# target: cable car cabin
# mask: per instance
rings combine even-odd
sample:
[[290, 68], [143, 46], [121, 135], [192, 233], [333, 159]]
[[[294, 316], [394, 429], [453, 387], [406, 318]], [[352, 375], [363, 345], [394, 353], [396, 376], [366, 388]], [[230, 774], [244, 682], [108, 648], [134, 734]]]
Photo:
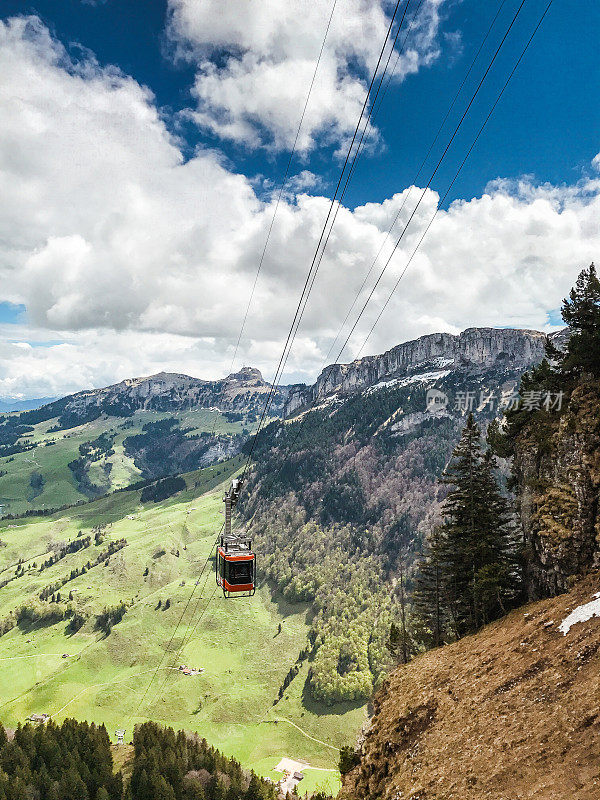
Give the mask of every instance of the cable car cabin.
[[255, 592], [256, 576], [256, 557], [251, 548], [251, 540], [235, 537], [222, 537], [220, 545], [217, 550], [216, 567], [216, 584], [222, 588], [225, 597], [238, 596], [253, 596]]
[[225, 512], [224, 530], [221, 536], [216, 559], [216, 583], [222, 588], [225, 597], [238, 596], [253, 596], [255, 592], [256, 574], [256, 558], [252, 548], [251, 540], [242, 534], [232, 533], [232, 509], [237, 503], [241, 489], [241, 480], [236, 478], [232, 482], [230, 489], [224, 496]]

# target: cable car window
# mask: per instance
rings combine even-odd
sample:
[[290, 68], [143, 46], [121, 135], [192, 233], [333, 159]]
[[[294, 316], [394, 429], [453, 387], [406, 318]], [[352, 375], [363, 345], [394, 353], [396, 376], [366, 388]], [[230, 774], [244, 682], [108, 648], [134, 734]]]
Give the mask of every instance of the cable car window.
[[227, 562], [226, 560], [226, 579], [231, 585], [252, 583], [253, 579], [253, 561]]

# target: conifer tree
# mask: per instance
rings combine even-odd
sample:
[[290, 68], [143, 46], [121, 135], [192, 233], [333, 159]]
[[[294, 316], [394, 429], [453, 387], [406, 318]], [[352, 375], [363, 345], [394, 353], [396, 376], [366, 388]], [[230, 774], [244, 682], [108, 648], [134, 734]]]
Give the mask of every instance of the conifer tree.
[[571, 290], [569, 298], [564, 300], [562, 308], [562, 316], [569, 328], [571, 333], [562, 367], [563, 371], [579, 376], [584, 373], [590, 373], [595, 377], [600, 377], [600, 281], [597, 275], [594, 263], [580, 273], [575, 286]]
[[447, 637], [447, 620], [443, 604], [442, 563], [442, 556], [441, 535], [439, 529], [435, 528], [429, 537], [424, 555], [419, 565], [413, 596], [413, 604], [417, 626], [417, 636], [428, 648], [443, 645]]
[[443, 503], [444, 522], [430, 542], [428, 551], [418, 571], [415, 605], [428, 623], [432, 643], [442, 643], [445, 628], [449, 628], [455, 638], [477, 630], [483, 624], [504, 613], [520, 592], [520, 576], [517, 566], [517, 550], [508, 505], [500, 491], [493, 471], [495, 465], [491, 455], [482, 453], [480, 430], [470, 414], [450, 465], [442, 482], [453, 487]]
[[264, 796], [263, 787], [260, 781], [255, 774], [252, 774], [247, 792], [245, 794], [245, 800], [263, 800]]

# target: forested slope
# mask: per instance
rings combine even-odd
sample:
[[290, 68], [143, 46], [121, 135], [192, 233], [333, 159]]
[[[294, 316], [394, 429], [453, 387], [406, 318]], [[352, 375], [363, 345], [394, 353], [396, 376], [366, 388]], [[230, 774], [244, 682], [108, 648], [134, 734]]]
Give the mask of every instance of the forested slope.
[[[256, 466], [251, 476], [242, 513], [248, 518], [261, 559], [261, 566], [286, 597], [313, 603], [312, 639], [314, 646], [310, 685], [313, 695], [327, 701], [367, 699], [391, 660], [388, 644], [391, 623], [400, 616], [400, 589], [412, 592], [415, 562], [426, 536], [437, 521], [446, 489], [438, 483], [459, 438], [467, 409], [454, 408], [467, 391], [477, 398], [482, 394], [499, 396], [516, 385], [521, 374], [503, 367], [477, 373], [456, 371], [440, 376], [438, 371], [392, 385], [356, 392], [343, 399], [334, 399], [291, 421], [271, 423], [260, 436], [253, 454]], [[449, 409], [436, 414], [426, 412], [427, 390], [434, 388], [449, 395]], [[499, 410], [490, 404], [478, 409], [474, 403], [475, 415], [485, 427]]]
[[67, 719], [59, 726], [51, 722], [37, 727], [27, 724], [8, 735], [0, 725], [0, 799], [5, 800], [22, 800], [33, 797], [43, 800], [226, 800], [276, 800], [275, 788], [253, 774], [245, 773], [238, 761], [224, 756], [198, 736], [147, 723], [136, 728], [133, 738], [133, 756], [129, 765], [130, 777], [125, 780], [121, 771], [115, 773], [109, 736], [105, 727]]
[[[235, 455], [255, 427], [271, 387], [257, 370], [248, 367], [221, 380], [206, 381], [182, 375], [163, 373], [145, 378], [129, 379], [105, 388], [79, 392], [30, 411], [0, 415], [0, 516], [17, 515], [42, 509], [55, 509], [96, 497], [132, 484], [178, 474], [207, 466]], [[280, 414], [289, 389], [280, 386], [273, 394], [270, 414]]]

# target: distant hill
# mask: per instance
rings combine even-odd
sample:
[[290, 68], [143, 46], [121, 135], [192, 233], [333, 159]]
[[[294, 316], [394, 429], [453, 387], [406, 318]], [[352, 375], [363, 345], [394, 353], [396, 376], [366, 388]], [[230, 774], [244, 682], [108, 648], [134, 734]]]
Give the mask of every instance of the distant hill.
[[[256, 369], [246, 367], [220, 380], [207, 381], [179, 374], [161, 373], [153, 376], [129, 379], [105, 388], [86, 390], [46, 404], [38, 408], [0, 417], [0, 514], [19, 514], [37, 509], [49, 509], [90, 499], [134, 483], [145, 482], [207, 466], [235, 455], [255, 428], [271, 387]], [[280, 416], [289, 391], [288, 387], [280, 387], [274, 393], [270, 416]]]
[[[56, 417], [60, 428], [69, 428], [96, 419], [102, 415], [117, 417], [129, 417], [136, 411], [156, 411], [170, 413], [201, 408], [214, 408], [221, 412], [242, 412], [246, 415], [255, 415], [261, 412], [264, 399], [272, 386], [263, 380], [260, 370], [249, 367], [218, 380], [204, 380], [180, 374], [162, 372], [152, 376], [127, 379], [105, 388], [82, 391], [46, 405], [38, 410], [22, 416], [21, 420], [26, 424], [34, 424]], [[272, 415], [280, 414], [289, 391], [289, 387], [279, 387], [274, 394], [272, 404]]]
[[42, 398], [35, 398], [24, 400], [18, 400], [11, 398], [0, 398], [0, 413], [13, 412], [17, 412], [37, 409], [54, 401], [59, 398], [53, 397], [44, 397]]

